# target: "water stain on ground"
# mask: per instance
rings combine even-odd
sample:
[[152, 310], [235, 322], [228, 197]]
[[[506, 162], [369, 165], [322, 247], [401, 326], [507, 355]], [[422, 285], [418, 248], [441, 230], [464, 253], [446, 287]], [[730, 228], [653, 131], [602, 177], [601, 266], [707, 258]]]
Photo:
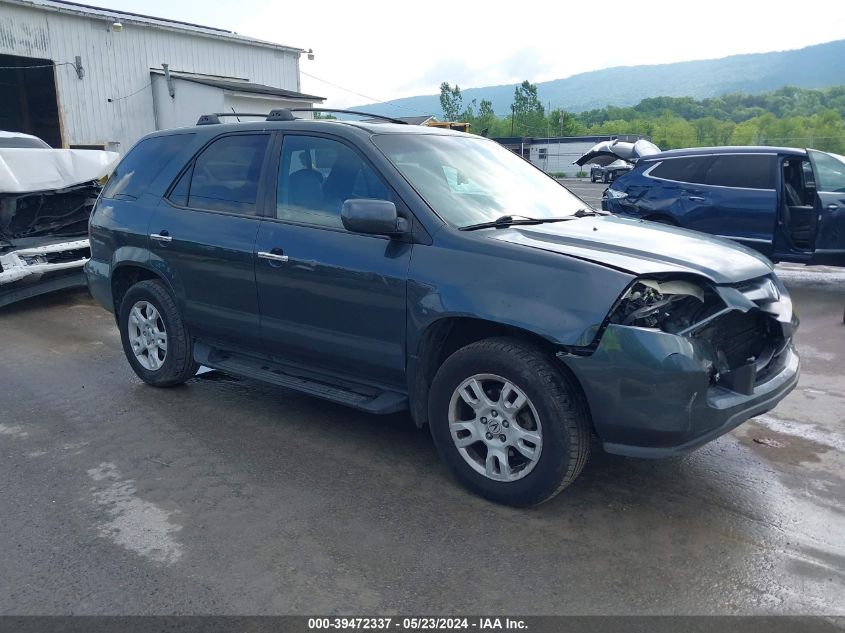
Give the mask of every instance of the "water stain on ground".
[[754, 453], [762, 456], [771, 461], [791, 463], [798, 463], [819, 462], [822, 458], [819, 456], [833, 449], [829, 446], [813, 440], [785, 433], [772, 429], [752, 420], [743, 427], [743, 433], [738, 434], [738, 438], [743, 445], [751, 449]]

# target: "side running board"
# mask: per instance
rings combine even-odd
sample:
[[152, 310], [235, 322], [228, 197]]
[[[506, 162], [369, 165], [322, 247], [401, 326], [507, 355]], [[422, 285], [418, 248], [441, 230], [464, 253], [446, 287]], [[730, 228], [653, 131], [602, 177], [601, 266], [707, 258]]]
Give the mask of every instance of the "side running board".
[[380, 390], [366, 386], [352, 388], [330, 384], [314, 377], [297, 374], [290, 368], [264, 360], [220, 350], [200, 342], [194, 344], [194, 358], [200, 364], [223, 372], [273, 384], [374, 414], [388, 414], [408, 409], [408, 400], [406, 395], [396, 392]]

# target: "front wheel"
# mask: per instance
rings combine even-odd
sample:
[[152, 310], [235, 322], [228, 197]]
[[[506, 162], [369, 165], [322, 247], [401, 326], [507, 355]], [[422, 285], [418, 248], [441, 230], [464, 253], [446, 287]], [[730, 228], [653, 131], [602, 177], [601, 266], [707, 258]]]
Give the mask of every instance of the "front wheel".
[[133, 370], [146, 383], [154, 386], [165, 387], [181, 384], [197, 373], [198, 365], [193, 359], [191, 338], [183, 322], [176, 303], [165, 285], [159, 280], [145, 280], [132, 285], [122, 299], [118, 321], [124, 352]]
[[498, 503], [520, 507], [538, 504], [556, 495], [573, 481], [583, 469], [588, 456], [590, 436], [589, 417], [579, 389], [541, 349], [514, 339], [499, 338], [480, 341], [466, 346], [448, 358], [438, 371], [432, 384], [429, 400], [431, 432], [440, 455], [456, 478], [473, 492]]

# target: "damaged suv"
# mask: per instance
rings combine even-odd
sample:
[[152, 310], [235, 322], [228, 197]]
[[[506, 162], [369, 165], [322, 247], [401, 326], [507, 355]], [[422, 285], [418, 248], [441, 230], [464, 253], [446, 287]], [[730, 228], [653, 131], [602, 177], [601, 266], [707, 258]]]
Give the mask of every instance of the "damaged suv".
[[592, 209], [550, 177], [492, 141], [463, 133], [392, 123], [297, 119], [282, 109], [261, 122], [221, 124], [216, 114], [204, 117], [196, 127], [155, 133], [140, 141], [120, 163], [98, 202], [90, 223], [91, 258], [85, 267], [91, 292], [116, 318], [127, 360], [141, 380], [160, 388], [184, 383], [202, 366], [283, 386], [372, 413], [408, 411], [418, 426], [428, 425], [440, 455], [456, 478], [471, 490], [494, 501], [517, 506], [535, 505], [556, 495], [582, 472], [594, 434], [608, 452], [643, 457], [671, 456], [692, 450], [773, 407], [796, 386], [800, 365], [791, 341], [797, 323], [788, 293], [765, 258], [736, 244], [684, 230], [617, 217]]
[[89, 216], [102, 186], [98, 180], [107, 175], [118, 159], [118, 153], [98, 150], [79, 150], [53, 149], [39, 138], [21, 133], [0, 131], [0, 306], [58, 289], [85, 284], [82, 268], [89, 255], [87, 232]]

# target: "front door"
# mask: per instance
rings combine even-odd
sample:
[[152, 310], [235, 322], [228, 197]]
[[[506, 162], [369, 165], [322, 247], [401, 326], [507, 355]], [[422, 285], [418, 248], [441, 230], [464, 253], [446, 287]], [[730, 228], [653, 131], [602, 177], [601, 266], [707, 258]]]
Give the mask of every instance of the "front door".
[[268, 152], [270, 133], [236, 134], [219, 137], [206, 146], [186, 167], [167, 197], [161, 201], [149, 223], [152, 264], [168, 277], [182, 303], [180, 307], [187, 326], [199, 337], [229, 349], [256, 349], [259, 343], [259, 322], [254, 273], [254, 245], [260, 222], [258, 212], [263, 166]]
[[351, 233], [342, 226], [340, 210], [344, 201], [351, 198], [393, 199], [402, 214], [398, 200], [359, 152], [337, 139], [321, 136], [285, 135], [278, 163], [275, 214], [262, 220], [256, 244], [256, 279], [261, 320], [262, 348], [276, 359], [326, 373], [382, 385], [405, 387], [406, 284], [412, 245], [384, 237]]
[[817, 219], [815, 226], [814, 252], [811, 263], [845, 266], [845, 157], [814, 150], [808, 150], [813, 169], [817, 193], [814, 206]]

